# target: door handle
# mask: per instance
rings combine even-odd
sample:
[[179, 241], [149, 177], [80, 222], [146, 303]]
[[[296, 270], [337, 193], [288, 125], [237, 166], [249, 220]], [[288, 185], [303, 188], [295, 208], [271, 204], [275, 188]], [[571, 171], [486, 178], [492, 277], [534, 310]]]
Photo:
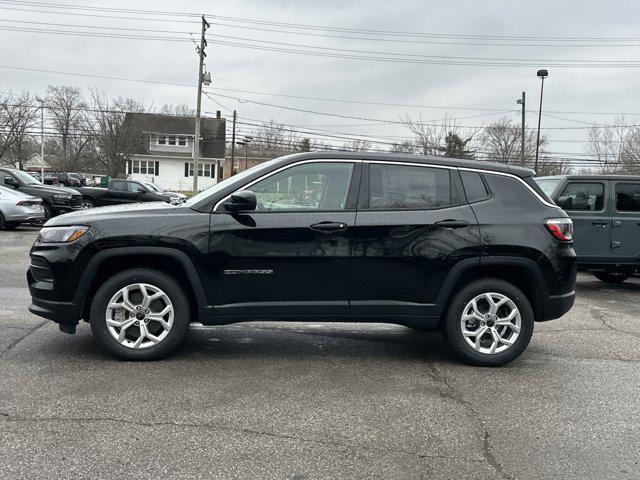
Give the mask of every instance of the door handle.
[[446, 220], [440, 221], [435, 223], [436, 226], [447, 229], [452, 229], [463, 228], [469, 226], [469, 222], [461, 220], [458, 220], [448, 219]]
[[613, 241], [611, 244], [611, 249], [618, 248], [623, 244], [621, 242], [617, 241]]
[[310, 228], [314, 230], [326, 233], [334, 232], [344, 230], [347, 228], [347, 224], [341, 222], [337, 222], [325, 221], [316, 224], [310, 225], [309, 229]]
[[614, 228], [621, 227], [622, 226], [622, 222], [620, 221], [612, 221], [612, 228]]
[[597, 226], [606, 227], [608, 223], [607, 221], [592, 221], [592, 225]]

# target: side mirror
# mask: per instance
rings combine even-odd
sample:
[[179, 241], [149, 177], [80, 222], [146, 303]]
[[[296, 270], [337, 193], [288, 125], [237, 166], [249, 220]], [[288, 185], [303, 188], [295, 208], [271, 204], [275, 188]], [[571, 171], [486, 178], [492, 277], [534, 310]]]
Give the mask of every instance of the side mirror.
[[249, 190], [244, 190], [235, 193], [231, 195], [230, 199], [224, 204], [224, 208], [229, 212], [252, 211], [256, 209], [257, 203], [257, 199], [255, 193]]
[[573, 204], [572, 199], [570, 196], [562, 196], [558, 198], [556, 202], [559, 207], [566, 210], [567, 209], [571, 209]]
[[144, 193], [147, 191], [142, 187], [138, 187], [137, 190], [138, 193]]
[[15, 179], [11, 176], [5, 176], [4, 179], [4, 184], [7, 185], [14, 187], [17, 186], [17, 183]]

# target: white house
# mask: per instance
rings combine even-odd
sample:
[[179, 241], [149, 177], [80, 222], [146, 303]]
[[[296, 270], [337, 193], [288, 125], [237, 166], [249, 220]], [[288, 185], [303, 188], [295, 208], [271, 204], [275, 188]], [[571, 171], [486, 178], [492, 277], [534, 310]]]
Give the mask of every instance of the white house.
[[[194, 140], [195, 117], [142, 113], [127, 113], [127, 121], [134, 123], [136, 128], [143, 132], [142, 141], [127, 165], [127, 173], [131, 179], [155, 183], [167, 189], [177, 191], [190, 191], [193, 187], [193, 163], [192, 159]], [[225, 148], [225, 120], [218, 113], [217, 118], [205, 117], [201, 119], [200, 156], [198, 164], [198, 190], [202, 190], [217, 183], [224, 160]]]

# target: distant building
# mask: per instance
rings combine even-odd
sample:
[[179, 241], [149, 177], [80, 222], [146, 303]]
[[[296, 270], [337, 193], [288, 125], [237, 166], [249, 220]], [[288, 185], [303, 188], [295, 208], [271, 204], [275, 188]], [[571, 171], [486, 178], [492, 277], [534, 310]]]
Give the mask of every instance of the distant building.
[[[126, 118], [144, 133], [137, 151], [127, 165], [127, 173], [131, 179], [152, 182], [170, 190], [187, 191], [193, 189], [193, 164], [192, 157], [194, 141], [195, 117], [142, 113], [128, 113]], [[217, 118], [203, 117], [201, 121], [200, 156], [198, 166], [198, 189], [202, 190], [217, 183], [225, 154], [225, 121], [218, 112]]]
[[[23, 169], [27, 171], [36, 172], [40, 172], [41, 170], [48, 171], [52, 170], [51, 165], [42, 158], [39, 153], [34, 153], [26, 159], [23, 163]], [[16, 169], [17, 167], [17, 163], [16, 161]]]

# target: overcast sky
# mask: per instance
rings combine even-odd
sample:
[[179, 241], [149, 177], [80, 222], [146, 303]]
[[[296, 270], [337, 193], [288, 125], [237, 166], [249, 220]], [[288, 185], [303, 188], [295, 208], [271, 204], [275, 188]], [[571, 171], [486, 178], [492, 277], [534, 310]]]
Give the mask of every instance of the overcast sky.
[[[205, 13], [212, 24], [209, 40], [217, 35], [301, 45], [404, 54], [528, 59], [530, 67], [415, 64], [324, 57], [265, 51], [210, 43], [207, 49], [207, 68], [213, 76], [213, 87], [280, 94], [447, 107], [466, 107], [470, 110], [346, 104], [223, 91], [217, 93], [279, 105], [349, 116], [396, 120], [405, 115], [436, 119], [493, 113], [472, 108], [504, 109], [504, 114], [457, 120], [460, 125], [483, 126], [503, 115], [519, 122], [515, 100], [526, 90], [529, 110], [537, 110], [540, 83], [536, 76], [537, 66], [543, 67], [555, 60], [624, 60], [640, 62], [639, 2], [582, 0], [508, 1], [504, 0], [408, 1], [248, 1], [168, 1], [164, 0], [92, 1], [65, 0], [64, 5]], [[0, 65], [194, 85], [197, 75], [197, 59], [193, 43], [156, 40], [104, 38], [37, 33], [33, 29], [111, 33], [188, 38], [188, 34], [167, 34], [162, 31], [199, 32], [198, 18], [176, 15], [166, 16], [71, 9], [57, 10], [68, 14], [54, 14], [52, 9], [0, 1]], [[640, 113], [638, 90], [640, 67], [584, 68], [554, 66], [545, 84], [544, 108], [550, 111], [575, 111]], [[409, 42], [387, 42], [268, 32], [238, 26], [291, 30], [287, 28], [215, 19], [216, 15], [236, 18], [379, 31], [466, 35], [637, 38], [616, 46], [610, 41], [590, 42], [589, 46], [571, 46], [567, 40], [560, 46], [530, 45], [537, 42], [519, 38], [510, 42], [519, 46], [488, 46], [489, 41], [422, 37], [428, 41], [468, 43], [463, 45], [412, 43], [417, 37], [388, 36]], [[18, 92], [25, 89], [42, 94], [48, 84], [70, 84], [83, 88], [98, 87], [108, 95], [132, 97], [157, 108], [165, 104], [195, 104], [196, 88], [81, 77], [0, 68], [0, 92]], [[237, 109], [240, 119], [262, 119], [335, 131], [379, 136], [408, 135], [402, 126], [323, 116], [219, 98], [219, 102], [230, 110]], [[583, 153], [586, 129], [545, 131], [552, 143], [550, 151]], [[594, 115], [555, 113], [566, 120], [543, 117], [543, 127], [586, 127], [584, 122], [609, 123], [616, 115], [608, 114]], [[223, 108], [205, 97], [202, 110], [210, 112]], [[332, 31], [306, 29], [297, 32], [328, 34]], [[528, 112], [528, 124], [534, 127], [537, 117]], [[89, 27], [132, 28], [136, 30], [109, 30]], [[247, 44], [250, 40], [217, 39]], [[105, 15], [146, 19], [104, 18]], [[61, 24], [50, 25], [16, 22], [39, 22]], [[365, 36], [333, 32], [342, 36]]]

